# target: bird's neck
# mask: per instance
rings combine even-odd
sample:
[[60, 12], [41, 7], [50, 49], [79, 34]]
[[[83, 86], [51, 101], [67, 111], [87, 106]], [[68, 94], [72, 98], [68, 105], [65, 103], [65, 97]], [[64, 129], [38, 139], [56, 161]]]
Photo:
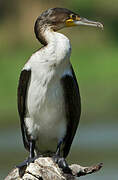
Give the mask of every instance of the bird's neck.
[[71, 45], [69, 39], [64, 35], [60, 33], [56, 32], [54, 32], [54, 31], [50, 29], [47, 29], [43, 31], [40, 34], [40, 40], [41, 38], [43, 42], [44, 40], [46, 47], [47, 45], [48, 53], [50, 50], [50, 53], [54, 55], [54, 53], [57, 57], [55, 58], [59, 61], [60, 61], [64, 59], [69, 59], [71, 52]]
[[60, 39], [58, 38], [63, 38], [63, 40], [68, 40], [68, 38], [64, 35], [60, 33], [56, 32], [55, 32], [49, 27], [45, 27], [47, 28], [39, 28], [39, 31], [36, 33], [35, 31], [37, 39], [41, 42], [40, 43], [44, 45], [45, 46], [49, 44], [49, 43], [53, 43], [52, 42], [57, 40], [57, 38]]

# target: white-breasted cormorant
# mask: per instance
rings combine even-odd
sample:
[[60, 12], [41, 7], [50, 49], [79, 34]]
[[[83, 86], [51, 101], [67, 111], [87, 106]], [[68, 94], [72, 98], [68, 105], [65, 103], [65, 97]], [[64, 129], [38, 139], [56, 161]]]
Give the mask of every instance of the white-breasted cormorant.
[[21, 166], [26, 164], [31, 159], [39, 155], [47, 156], [51, 156], [55, 157], [57, 163], [62, 167], [66, 168], [67, 165], [64, 159], [66, 158], [68, 154], [79, 123], [81, 108], [80, 95], [77, 81], [70, 60], [71, 51], [71, 47], [69, 39], [64, 35], [57, 32], [59, 30], [65, 27], [69, 27], [82, 25], [93, 26], [103, 28], [102, 24], [98, 22], [90, 21], [86, 19], [81, 17], [76, 13], [64, 8], [51, 8], [42, 13], [37, 19], [34, 28], [37, 39], [43, 44], [43, 47], [33, 54], [22, 69], [20, 76], [18, 90], [18, 109], [20, 117], [22, 134], [24, 145], [25, 147], [30, 153], [29, 159], [25, 162], [21, 164]]

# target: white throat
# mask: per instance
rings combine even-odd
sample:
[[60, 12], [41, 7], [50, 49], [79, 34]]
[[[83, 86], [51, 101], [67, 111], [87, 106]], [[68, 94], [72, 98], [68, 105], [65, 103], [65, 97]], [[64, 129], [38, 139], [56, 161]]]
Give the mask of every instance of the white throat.
[[44, 33], [45, 40], [47, 41], [48, 45], [46, 46], [47, 50], [51, 53], [49, 54], [54, 57], [54, 59], [58, 60], [57, 61], [57, 63], [59, 63], [63, 61], [64, 59], [68, 59], [70, 58], [71, 50], [71, 45], [69, 39], [64, 35], [60, 33], [49, 30], [46, 30]]

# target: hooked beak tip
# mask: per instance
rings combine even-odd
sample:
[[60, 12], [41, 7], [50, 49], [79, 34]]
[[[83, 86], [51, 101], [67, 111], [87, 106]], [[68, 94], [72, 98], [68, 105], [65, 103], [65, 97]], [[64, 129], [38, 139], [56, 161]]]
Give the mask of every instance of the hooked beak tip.
[[98, 22], [97, 23], [96, 25], [98, 25], [96, 26], [102, 29], [103, 31], [104, 29], [104, 27], [102, 23]]

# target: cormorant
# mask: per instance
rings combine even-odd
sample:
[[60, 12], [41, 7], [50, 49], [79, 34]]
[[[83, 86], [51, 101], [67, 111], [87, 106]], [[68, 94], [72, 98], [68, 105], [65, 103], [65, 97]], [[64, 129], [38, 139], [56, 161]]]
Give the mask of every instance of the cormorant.
[[21, 164], [21, 166], [26, 164], [28, 162], [33, 158], [39, 155], [48, 156], [52, 156], [56, 161], [62, 168], [66, 168], [67, 165], [65, 159], [68, 154], [74, 137], [77, 129], [80, 117], [81, 109], [81, 105], [79, 89], [75, 74], [72, 65], [70, 61], [71, 49], [70, 40], [63, 34], [56, 32], [65, 27], [79, 26], [80, 25], [93, 26], [103, 28], [102, 24], [98, 22], [90, 21], [85, 18], [81, 17], [76, 13], [64, 8], [51, 8], [42, 13], [37, 19], [35, 23], [34, 29], [36, 37], [43, 46], [43, 47], [33, 54], [29, 59], [21, 71], [18, 88], [18, 109], [20, 118], [23, 141], [25, 147], [30, 153], [28, 160]]

